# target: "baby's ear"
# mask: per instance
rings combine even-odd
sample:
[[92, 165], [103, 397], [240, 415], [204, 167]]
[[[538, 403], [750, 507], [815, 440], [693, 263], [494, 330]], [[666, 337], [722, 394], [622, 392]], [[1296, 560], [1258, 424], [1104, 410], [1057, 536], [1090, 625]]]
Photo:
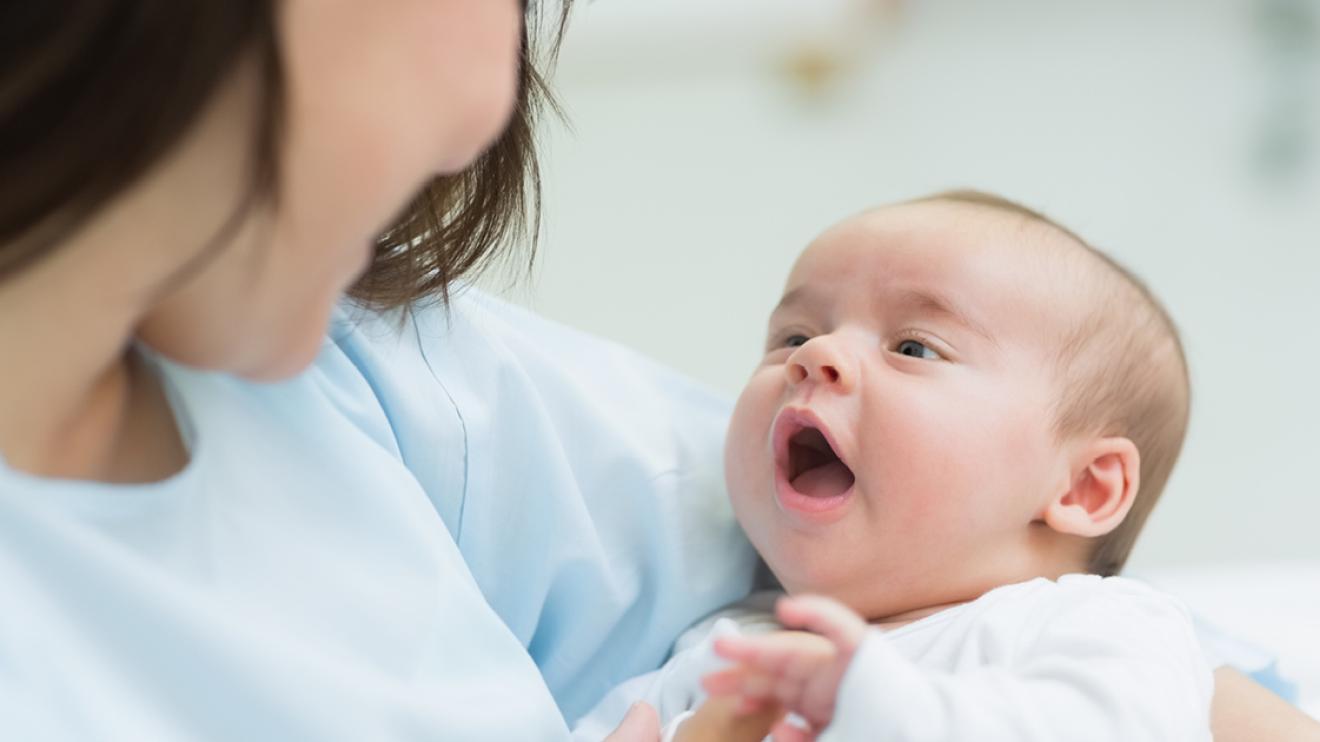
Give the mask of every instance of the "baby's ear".
[[1139, 487], [1139, 451], [1130, 439], [1120, 437], [1098, 438], [1077, 451], [1072, 463], [1070, 487], [1047, 505], [1043, 519], [1048, 526], [1057, 532], [1089, 538], [1106, 535], [1121, 523], [1131, 508]]

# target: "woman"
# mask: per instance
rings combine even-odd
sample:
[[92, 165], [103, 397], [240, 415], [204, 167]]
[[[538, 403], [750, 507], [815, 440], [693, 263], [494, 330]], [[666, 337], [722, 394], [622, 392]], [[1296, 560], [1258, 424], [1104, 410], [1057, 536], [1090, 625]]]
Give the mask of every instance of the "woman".
[[[535, 196], [530, 120], [538, 83], [527, 59], [524, 8], [512, 0], [274, 0], [69, 2], [8, 4], [0, 15], [0, 343], [0, 575], [7, 600], [0, 622], [0, 721], [7, 736], [24, 739], [554, 739], [613, 682], [657, 665], [684, 624], [747, 591], [754, 562], [712, 486], [726, 406], [631, 354], [454, 287], [518, 229]], [[1227, 695], [1241, 728], [1269, 710], [1259, 692], [1247, 684]], [[615, 739], [654, 739], [654, 720], [641, 711], [627, 719]]]

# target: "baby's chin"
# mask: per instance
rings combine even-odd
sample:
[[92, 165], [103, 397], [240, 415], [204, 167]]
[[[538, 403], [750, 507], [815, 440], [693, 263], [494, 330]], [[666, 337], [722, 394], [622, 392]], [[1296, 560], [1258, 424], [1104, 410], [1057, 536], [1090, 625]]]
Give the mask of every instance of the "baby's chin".
[[777, 558], [762, 551], [763, 559], [785, 591], [791, 595], [820, 595], [836, 599], [865, 616], [883, 596], [883, 580], [861, 578], [854, 574], [856, 570], [841, 569], [838, 564], [832, 565], [826, 560], [804, 560], [791, 557]]
[[941, 580], [909, 570], [900, 569], [888, 572], [875, 569], [863, 569], [859, 566], [815, 563], [803, 560], [766, 558], [766, 563], [785, 591], [791, 595], [822, 595], [839, 601], [872, 623], [912, 620], [930, 613], [932, 608], [946, 607], [974, 599], [984, 592], [974, 586], [961, 584], [958, 580]]
[[823, 595], [834, 599], [848, 607], [870, 623], [878, 624], [903, 623], [925, 617], [943, 608], [967, 601], [950, 596], [935, 597], [897, 590], [882, 590], [873, 585], [831, 587], [830, 588], [797, 590], [787, 590], [789, 595], [806, 594]]

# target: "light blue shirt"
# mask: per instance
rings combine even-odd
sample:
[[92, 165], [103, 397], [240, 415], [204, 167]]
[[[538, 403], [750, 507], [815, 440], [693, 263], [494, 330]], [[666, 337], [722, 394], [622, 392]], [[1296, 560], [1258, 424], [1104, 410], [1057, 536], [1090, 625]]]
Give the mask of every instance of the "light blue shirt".
[[451, 309], [421, 309], [406, 319], [345, 311], [337, 317], [315, 366], [291, 381], [263, 386], [156, 360], [192, 455], [186, 470], [157, 484], [125, 486], [34, 478], [0, 465], [0, 736], [27, 740], [567, 740], [567, 725], [623, 679], [658, 667], [683, 627], [749, 591], [755, 560], [722, 495], [720, 456], [727, 402], [631, 352], [469, 291]]

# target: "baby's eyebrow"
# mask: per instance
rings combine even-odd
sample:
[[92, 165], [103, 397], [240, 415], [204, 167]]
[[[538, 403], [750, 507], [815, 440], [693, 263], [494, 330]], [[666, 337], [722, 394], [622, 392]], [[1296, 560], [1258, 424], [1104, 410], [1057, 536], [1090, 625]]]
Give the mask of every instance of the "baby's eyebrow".
[[993, 344], [997, 344], [992, 334], [982, 325], [974, 320], [955, 303], [946, 297], [924, 289], [901, 289], [893, 293], [892, 301], [901, 306], [920, 312], [945, 317], [963, 326]]
[[[945, 317], [959, 324], [997, 346], [997, 341], [984, 325], [977, 322], [958, 307], [957, 303], [935, 292], [922, 288], [903, 288], [895, 290], [885, 298], [893, 304], [915, 312]], [[804, 284], [787, 291], [771, 313], [772, 318], [775, 314], [804, 304], [809, 305], [819, 300], [819, 295], [808, 285]]]
[[784, 310], [789, 309], [798, 304], [812, 304], [815, 297], [809, 286], [805, 285], [801, 285], [785, 292], [785, 293], [779, 302], [771, 312], [772, 316], [777, 313]]

